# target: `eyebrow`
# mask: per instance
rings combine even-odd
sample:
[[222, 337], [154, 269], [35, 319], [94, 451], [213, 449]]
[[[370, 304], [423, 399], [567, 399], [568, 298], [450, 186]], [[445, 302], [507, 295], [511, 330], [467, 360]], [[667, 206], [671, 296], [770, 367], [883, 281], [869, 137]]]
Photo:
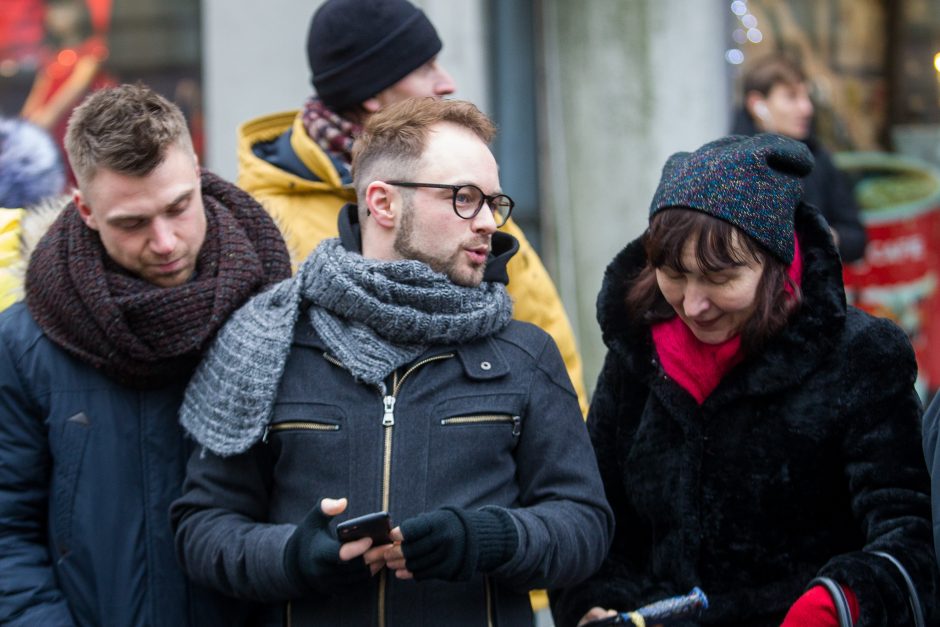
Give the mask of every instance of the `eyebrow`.
[[[127, 220], [133, 220], [140, 219], [149, 220], [153, 216], [144, 216], [130, 213], [128, 214], [121, 214], [109, 216], [106, 222], [109, 223], [114, 223]], [[190, 188], [182, 192], [175, 198], [164, 206], [162, 210], [167, 210], [175, 206], [194, 193], [194, 188]]]

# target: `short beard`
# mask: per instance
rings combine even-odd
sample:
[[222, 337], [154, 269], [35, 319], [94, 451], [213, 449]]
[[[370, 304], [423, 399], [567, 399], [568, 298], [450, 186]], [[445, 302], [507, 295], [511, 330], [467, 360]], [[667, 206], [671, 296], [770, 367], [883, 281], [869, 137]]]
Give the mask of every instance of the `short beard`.
[[[436, 272], [446, 275], [454, 284], [466, 287], [478, 287], [482, 281], [482, 277], [485, 270], [485, 263], [479, 273], [480, 279], [475, 279], [475, 274], [467, 279], [457, 275], [456, 270], [457, 264], [454, 258], [443, 260], [430, 257], [426, 255], [414, 245], [414, 207], [408, 200], [402, 206], [401, 221], [393, 242], [393, 250], [403, 258], [419, 261], [427, 265]], [[460, 254], [459, 250], [456, 254]]]

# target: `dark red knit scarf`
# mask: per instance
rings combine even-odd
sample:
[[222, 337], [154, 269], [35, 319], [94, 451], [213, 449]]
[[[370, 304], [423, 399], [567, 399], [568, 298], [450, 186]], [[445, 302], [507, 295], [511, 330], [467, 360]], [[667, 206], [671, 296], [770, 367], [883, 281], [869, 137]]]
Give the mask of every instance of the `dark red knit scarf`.
[[302, 120], [309, 136], [318, 146], [331, 156], [349, 166], [352, 160], [351, 152], [355, 137], [361, 133], [362, 129], [361, 125], [344, 118], [330, 109], [315, 97], [311, 97], [304, 105]]
[[26, 275], [26, 300], [29, 310], [46, 335], [61, 348], [123, 384], [139, 388], [155, 388], [190, 375], [213, 336], [231, 313], [262, 287], [290, 276], [289, 256], [278, 229], [260, 205], [242, 190], [206, 171], [202, 176], [202, 193], [207, 216], [207, 231], [193, 278], [182, 286], [160, 288], [123, 270], [108, 257], [96, 232], [86, 227], [73, 203], [68, 206], [45, 234], [30, 259]]

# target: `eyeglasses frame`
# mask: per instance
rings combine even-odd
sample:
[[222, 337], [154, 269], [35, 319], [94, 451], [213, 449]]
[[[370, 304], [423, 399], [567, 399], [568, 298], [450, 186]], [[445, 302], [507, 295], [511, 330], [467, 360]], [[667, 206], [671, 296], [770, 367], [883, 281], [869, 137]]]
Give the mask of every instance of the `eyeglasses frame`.
[[[489, 206], [493, 213], [497, 228], [501, 227], [507, 223], [515, 204], [511, 197], [503, 193], [490, 195], [486, 195], [480, 187], [471, 183], [459, 184], [423, 183], [406, 181], [392, 180], [390, 181], [384, 181], [386, 184], [401, 187], [412, 188], [425, 188], [448, 189], [452, 190], [452, 206], [455, 214], [462, 219], [471, 220], [475, 218], [485, 205]], [[472, 187], [479, 191], [482, 199], [479, 205], [469, 217], [465, 217], [458, 212], [456, 204], [456, 197], [459, 190], [466, 187]], [[492, 201], [501, 197], [509, 200], [509, 207], [504, 216], [501, 210], [498, 216], [503, 218], [501, 223], [496, 220], [497, 214], [493, 209]]]

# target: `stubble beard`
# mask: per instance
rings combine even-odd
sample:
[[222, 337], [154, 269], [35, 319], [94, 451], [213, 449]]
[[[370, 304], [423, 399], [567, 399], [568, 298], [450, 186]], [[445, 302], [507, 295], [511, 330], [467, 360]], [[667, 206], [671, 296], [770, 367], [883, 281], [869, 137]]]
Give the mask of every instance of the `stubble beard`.
[[403, 205], [402, 218], [393, 243], [393, 250], [403, 258], [419, 261], [427, 265], [436, 272], [446, 275], [454, 284], [466, 287], [478, 287], [482, 281], [486, 264], [474, 264], [469, 267], [470, 276], [461, 272], [460, 256], [464, 253], [461, 247], [454, 254], [444, 260], [427, 255], [416, 246], [414, 242], [415, 229], [414, 224], [414, 207], [409, 203]]

